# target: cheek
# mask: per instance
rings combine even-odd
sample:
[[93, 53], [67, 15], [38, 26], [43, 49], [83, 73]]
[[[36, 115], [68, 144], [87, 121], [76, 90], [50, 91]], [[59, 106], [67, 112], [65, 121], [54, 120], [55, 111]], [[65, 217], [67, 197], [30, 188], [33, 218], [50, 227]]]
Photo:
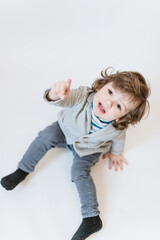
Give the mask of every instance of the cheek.
[[99, 96], [97, 92], [93, 100], [93, 104], [97, 105], [97, 104], [99, 101]]
[[127, 114], [125, 113], [120, 113], [119, 116], [119, 118], [121, 118], [125, 116]]
[[120, 118], [124, 116], [125, 114], [120, 112], [120, 111], [116, 109], [112, 109], [112, 111], [110, 112], [115, 119], [118, 118]]
[[93, 100], [93, 110], [96, 111], [97, 109], [98, 101], [96, 95]]
[[95, 106], [96, 100], [96, 95], [93, 100], [93, 108]]

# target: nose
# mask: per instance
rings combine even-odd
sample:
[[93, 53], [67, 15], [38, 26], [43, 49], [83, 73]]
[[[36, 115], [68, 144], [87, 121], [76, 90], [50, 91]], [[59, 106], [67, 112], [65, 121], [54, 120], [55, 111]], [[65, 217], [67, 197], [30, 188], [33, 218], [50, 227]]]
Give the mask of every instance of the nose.
[[108, 108], [111, 108], [113, 104], [113, 102], [109, 99], [108, 98], [106, 104]]

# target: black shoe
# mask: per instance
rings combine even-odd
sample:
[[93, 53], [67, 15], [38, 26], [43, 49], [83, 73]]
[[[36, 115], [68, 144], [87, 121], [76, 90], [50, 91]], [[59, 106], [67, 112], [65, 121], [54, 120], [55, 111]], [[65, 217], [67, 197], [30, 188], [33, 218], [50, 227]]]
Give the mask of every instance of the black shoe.
[[100, 215], [92, 217], [86, 218], [84, 218], [80, 226], [74, 235], [71, 240], [85, 240], [87, 238], [92, 234], [99, 231], [102, 227], [102, 222], [99, 216]]
[[24, 180], [29, 173], [26, 172], [18, 168], [16, 171], [11, 174], [6, 176], [1, 179], [1, 185], [7, 190], [11, 190], [15, 188], [18, 184]]

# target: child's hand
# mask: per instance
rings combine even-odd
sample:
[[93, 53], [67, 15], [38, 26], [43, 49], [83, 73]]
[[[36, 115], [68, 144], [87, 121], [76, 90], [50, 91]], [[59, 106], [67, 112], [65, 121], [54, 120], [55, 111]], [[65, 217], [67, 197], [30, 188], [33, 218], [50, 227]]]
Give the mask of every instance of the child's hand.
[[59, 99], [59, 98], [63, 100], [67, 98], [69, 94], [70, 91], [71, 79], [69, 79], [65, 82], [66, 81], [60, 81], [54, 84], [53, 85], [49, 93], [49, 97], [51, 100], [55, 100]]
[[119, 167], [122, 171], [123, 169], [123, 164], [124, 162], [127, 166], [128, 164], [127, 160], [122, 156], [124, 155], [119, 155], [117, 156], [113, 155], [108, 152], [109, 153], [107, 153], [103, 155], [103, 159], [105, 158], [109, 158], [109, 169], [112, 169], [113, 164], [115, 168], [115, 172], [116, 170], [117, 172]]

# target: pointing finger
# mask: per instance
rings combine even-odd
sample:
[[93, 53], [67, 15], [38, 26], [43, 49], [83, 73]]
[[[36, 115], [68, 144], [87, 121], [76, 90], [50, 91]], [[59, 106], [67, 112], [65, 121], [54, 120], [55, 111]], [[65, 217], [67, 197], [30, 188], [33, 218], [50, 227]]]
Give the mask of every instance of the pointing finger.
[[72, 79], [68, 79], [66, 85], [67, 89], [69, 89], [71, 84]]

